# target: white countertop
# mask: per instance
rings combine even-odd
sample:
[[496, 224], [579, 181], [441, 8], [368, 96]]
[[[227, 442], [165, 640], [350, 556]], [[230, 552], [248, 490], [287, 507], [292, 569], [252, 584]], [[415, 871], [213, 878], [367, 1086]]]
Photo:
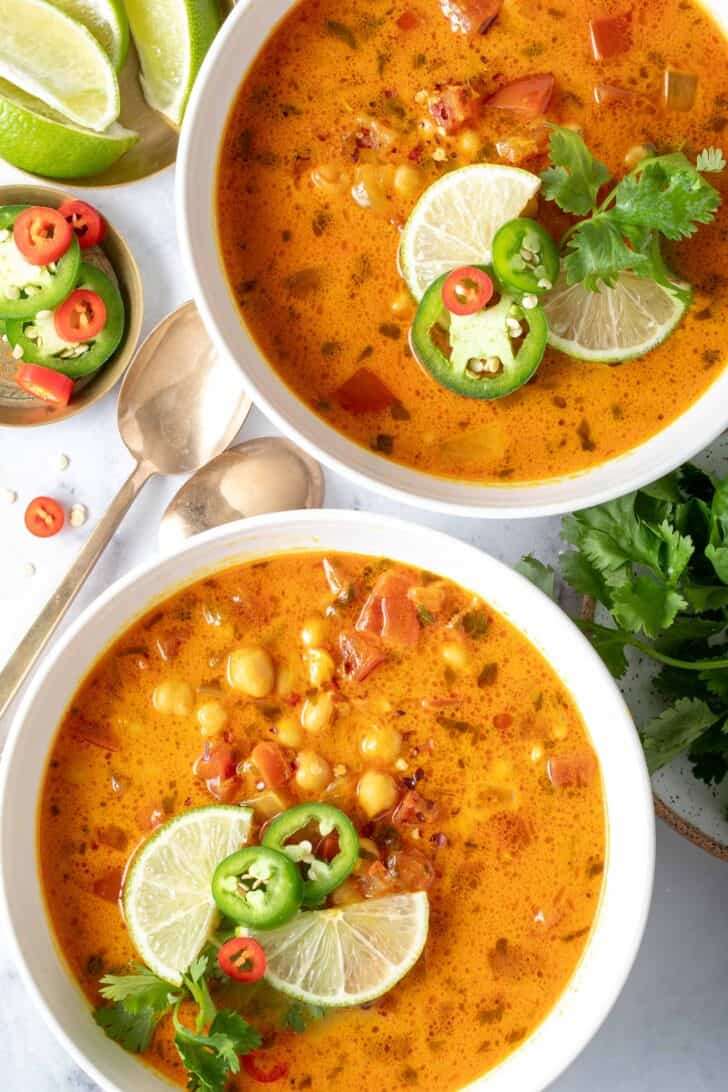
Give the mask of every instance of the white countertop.
[[[645, 939], [631, 979], [600, 1033], [553, 1089], [557, 1092], [713, 1092], [726, 1087], [728, 1063], [728, 864], [720, 863], [658, 823], [657, 868], [653, 906]], [[116, 433], [114, 391], [88, 411], [64, 423], [31, 430], [0, 430], [0, 487], [18, 492], [15, 505], [0, 504], [0, 662], [4, 663], [64, 573], [85, 537], [131, 469], [132, 461]], [[77, 193], [98, 204], [127, 238], [141, 268], [145, 293], [144, 333], [190, 294], [181, 268], [174, 229], [173, 176], [170, 171], [133, 187]], [[3, 1092], [91, 1092], [96, 1088], [43, 1030], [40, 1017], [20, 983], [4, 942], [0, 936], [0, 1083]], [[528, 551], [552, 562], [559, 547], [559, 519], [487, 522], [433, 515], [385, 501], [327, 471], [326, 505], [397, 514], [449, 532], [511, 563]], [[181, 481], [154, 479], [146, 487], [68, 614], [72, 619], [116, 578], [155, 554], [159, 516]], [[43, 493], [68, 503], [81, 502], [89, 509], [89, 523], [46, 541], [31, 538], [22, 525], [26, 502]], [[252, 412], [241, 435], [245, 438], [277, 432], [258, 411]], [[25, 181], [19, 173], [0, 163], [0, 184]], [[71, 460], [66, 470], [59, 470], [56, 460], [63, 453]], [[24, 575], [29, 562], [36, 568], [33, 576]]]

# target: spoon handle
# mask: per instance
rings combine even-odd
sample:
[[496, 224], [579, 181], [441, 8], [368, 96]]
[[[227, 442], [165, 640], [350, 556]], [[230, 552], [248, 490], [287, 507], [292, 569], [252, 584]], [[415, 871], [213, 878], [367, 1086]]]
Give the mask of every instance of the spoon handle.
[[146, 481], [155, 472], [144, 464], [137, 464], [135, 468], [88, 539], [74, 563], [14, 652], [0, 674], [0, 717], [4, 713], [18, 689], [53, 633], [130, 506]]

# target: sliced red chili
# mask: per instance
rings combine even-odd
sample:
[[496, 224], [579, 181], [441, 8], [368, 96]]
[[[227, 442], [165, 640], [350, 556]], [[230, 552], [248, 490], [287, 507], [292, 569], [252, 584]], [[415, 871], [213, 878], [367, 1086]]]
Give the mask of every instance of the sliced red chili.
[[56, 405], [64, 406], [68, 404], [73, 390], [74, 384], [73, 380], [65, 375], [52, 369], [32, 364], [22, 364], [15, 375], [15, 381], [23, 390], [37, 398]]
[[25, 513], [25, 524], [28, 531], [37, 537], [45, 538], [51, 537], [60, 531], [63, 526], [65, 519], [63, 510], [56, 500], [41, 495], [30, 502]]
[[289, 1065], [284, 1062], [277, 1062], [267, 1069], [262, 1069], [258, 1063], [258, 1059], [265, 1051], [255, 1051], [242, 1056], [242, 1066], [246, 1074], [259, 1083], [271, 1083], [285, 1078], [289, 1072]]
[[59, 212], [53, 208], [41, 206], [32, 206], [19, 214], [13, 226], [14, 241], [24, 258], [31, 264], [41, 266], [58, 261], [70, 247], [73, 240], [73, 232], [69, 224]]
[[483, 271], [475, 267], [462, 267], [453, 271], [446, 279], [442, 287], [442, 299], [447, 310], [456, 315], [471, 315], [483, 309], [492, 298], [494, 287], [491, 278]]
[[217, 959], [219, 967], [227, 976], [236, 981], [250, 983], [257, 981], [262, 978], [265, 973], [267, 963], [265, 954], [260, 944], [252, 938], [244, 937], [233, 937], [222, 945], [218, 953]]
[[87, 249], [100, 243], [106, 235], [106, 223], [102, 216], [94, 207], [83, 201], [75, 199], [62, 204], [58, 211], [69, 224], [76, 235], [81, 249]]
[[87, 289], [76, 289], [54, 312], [54, 325], [59, 337], [68, 342], [83, 342], [91, 340], [98, 336], [105, 326], [107, 316], [105, 303], [99, 294]]

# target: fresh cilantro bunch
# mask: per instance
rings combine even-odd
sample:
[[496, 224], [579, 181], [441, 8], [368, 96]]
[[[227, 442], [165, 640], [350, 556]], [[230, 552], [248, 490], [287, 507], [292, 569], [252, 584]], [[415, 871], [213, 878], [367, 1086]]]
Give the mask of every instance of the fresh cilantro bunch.
[[721, 151], [713, 148], [701, 152], [694, 166], [682, 152], [645, 158], [599, 202], [600, 189], [611, 179], [608, 168], [593, 156], [579, 133], [553, 125], [550, 140], [549, 152], [552, 165], [541, 174], [544, 197], [556, 202], [564, 212], [583, 218], [569, 229], [561, 243], [567, 248], [564, 260], [568, 283], [582, 283], [587, 290], [598, 291], [602, 285], [614, 287], [619, 274], [626, 271], [655, 280], [689, 303], [689, 290], [671, 279], [661, 257], [660, 242], [662, 237], [673, 240], [690, 237], [699, 225], [712, 221], [721, 200], [719, 192], [703, 178], [703, 173], [723, 170], [725, 163]]
[[[260, 1048], [261, 1035], [237, 1012], [217, 1009], [210, 995], [207, 978], [214, 974], [208, 955], [204, 954], [193, 962], [183, 978], [183, 987], [176, 989], [141, 965], [134, 965], [129, 975], [106, 975], [101, 980], [101, 994], [110, 1004], [96, 1008], [94, 1018], [109, 1036], [131, 1052], [141, 1053], [149, 1048], [155, 1028], [162, 1017], [171, 1012], [175, 1031], [174, 1042], [188, 1073], [188, 1089], [192, 1092], [223, 1092], [229, 1077], [240, 1071], [240, 1056]], [[195, 1029], [188, 1028], [180, 1019], [180, 1009], [184, 1001], [193, 1001], [197, 1007]]]
[[[627, 669], [626, 649], [633, 647], [661, 665], [653, 684], [668, 706], [660, 716], [641, 726], [640, 732], [649, 768], [653, 772], [682, 753], [687, 753], [697, 777], [709, 783], [720, 783], [728, 772], [728, 478], [720, 481], [689, 464], [639, 492], [563, 518], [561, 535], [571, 547], [561, 557], [563, 579], [579, 594], [592, 597], [610, 614], [603, 624], [579, 622], [614, 676], [621, 677]], [[542, 566], [536, 573], [543, 580]]]

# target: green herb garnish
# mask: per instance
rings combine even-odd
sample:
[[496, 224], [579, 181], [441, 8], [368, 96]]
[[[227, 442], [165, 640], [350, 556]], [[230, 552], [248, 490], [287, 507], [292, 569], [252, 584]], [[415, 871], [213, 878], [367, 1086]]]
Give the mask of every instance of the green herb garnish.
[[660, 238], [677, 240], [691, 236], [700, 224], [710, 223], [721, 201], [719, 192], [703, 178], [701, 173], [721, 170], [725, 165], [721, 150], [712, 148], [701, 152], [694, 166], [683, 152], [646, 157], [599, 202], [598, 197], [601, 187], [610, 180], [609, 170], [591, 154], [580, 133], [553, 125], [549, 149], [552, 165], [541, 174], [544, 197], [556, 202], [564, 212], [584, 218], [570, 228], [561, 241], [566, 250], [564, 261], [568, 283], [582, 283], [589, 290], [598, 291], [602, 285], [614, 287], [619, 273], [626, 271], [653, 279], [684, 299], [688, 298], [686, 290], [669, 278], [660, 255]]

